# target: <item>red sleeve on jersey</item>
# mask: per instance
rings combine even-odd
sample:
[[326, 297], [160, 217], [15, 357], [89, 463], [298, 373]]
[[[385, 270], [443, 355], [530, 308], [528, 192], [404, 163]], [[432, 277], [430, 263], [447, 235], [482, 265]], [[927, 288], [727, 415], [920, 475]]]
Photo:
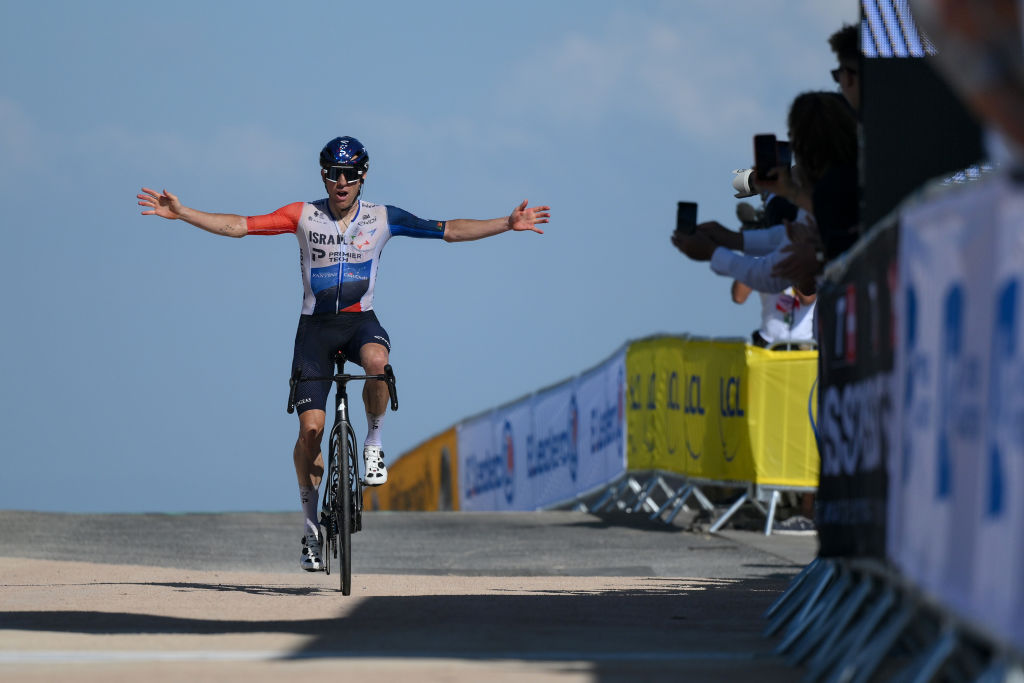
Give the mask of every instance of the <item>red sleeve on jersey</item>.
[[247, 234], [274, 235], [285, 233], [295, 233], [298, 225], [304, 202], [295, 202], [279, 209], [269, 214], [246, 217]]

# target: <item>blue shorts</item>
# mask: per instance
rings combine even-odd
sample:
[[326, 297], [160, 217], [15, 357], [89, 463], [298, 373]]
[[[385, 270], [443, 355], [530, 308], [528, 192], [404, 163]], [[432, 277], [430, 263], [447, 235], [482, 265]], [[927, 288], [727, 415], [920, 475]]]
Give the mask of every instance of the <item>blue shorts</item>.
[[[292, 377], [332, 377], [335, 373], [334, 356], [340, 349], [348, 360], [359, 365], [361, 346], [370, 343], [382, 344], [390, 351], [390, 339], [372, 310], [361, 312], [347, 312], [300, 316], [296, 334], [292, 366]], [[295, 405], [299, 414], [312, 409], [325, 410], [332, 381], [302, 382], [297, 385], [295, 395]]]

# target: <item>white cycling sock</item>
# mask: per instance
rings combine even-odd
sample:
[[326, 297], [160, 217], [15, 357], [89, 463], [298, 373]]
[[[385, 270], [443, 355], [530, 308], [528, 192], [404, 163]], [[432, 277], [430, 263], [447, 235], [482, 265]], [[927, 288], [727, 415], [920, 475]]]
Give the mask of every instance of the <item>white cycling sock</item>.
[[368, 411], [366, 414], [368, 428], [366, 438], [364, 442], [364, 446], [373, 446], [382, 447], [381, 435], [382, 425], [386, 413], [379, 415], [371, 415]]
[[299, 486], [302, 507], [305, 518], [304, 529], [304, 535], [310, 531], [315, 531], [319, 536], [319, 524], [317, 516], [318, 502], [318, 490], [312, 487]]

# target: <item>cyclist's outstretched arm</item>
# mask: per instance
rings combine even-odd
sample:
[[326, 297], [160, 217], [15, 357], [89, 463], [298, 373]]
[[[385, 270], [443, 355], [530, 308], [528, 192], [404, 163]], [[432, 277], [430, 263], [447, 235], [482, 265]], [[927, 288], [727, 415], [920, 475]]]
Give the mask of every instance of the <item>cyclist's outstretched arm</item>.
[[140, 205], [149, 209], [142, 211], [142, 215], [156, 215], [168, 219], [178, 219], [182, 220], [211, 233], [233, 237], [244, 237], [247, 233], [247, 225], [245, 216], [233, 214], [219, 214], [203, 212], [183, 205], [177, 197], [165, 189], [160, 193], [144, 187], [138, 197]]
[[448, 242], [468, 241], [488, 237], [511, 230], [518, 231], [533, 231], [543, 235], [543, 232], [535, 225], [549, 222], [550, 206], [528, 207], [528, 201], [524, 200], [509, 216], [486, 220], [458, 219], [446, 221], [444, 240]]

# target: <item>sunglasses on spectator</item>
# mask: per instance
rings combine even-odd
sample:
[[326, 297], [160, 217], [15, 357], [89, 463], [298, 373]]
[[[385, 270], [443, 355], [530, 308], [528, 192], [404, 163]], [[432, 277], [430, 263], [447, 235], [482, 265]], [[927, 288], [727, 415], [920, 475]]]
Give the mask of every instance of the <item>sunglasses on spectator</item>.
[[338, 182], [339, 178], [344, 178], [347, 183], [353, 182], [359, 179], [362, 175], [362, 171], [354, 166], [331, 166], [326, 169], [326, 178], [332, 182]]
[[836, 83], [840, 83], [840, 76], [844, 71], [856, 76], [858, 72], [856, 69], [846, 66], [840, 66], [830, 72], [833, 79]]

